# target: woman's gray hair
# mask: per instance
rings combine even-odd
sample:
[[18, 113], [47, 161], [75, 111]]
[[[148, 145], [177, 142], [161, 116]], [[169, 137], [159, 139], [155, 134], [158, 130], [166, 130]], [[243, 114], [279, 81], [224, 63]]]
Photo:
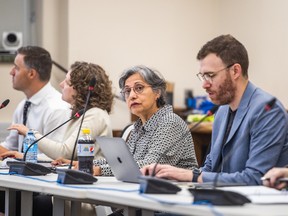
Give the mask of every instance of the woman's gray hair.
[[157, 105], [157, 107], [162, 107], [167, 104], [166, 99], [166, 82], [162, 75], [157, 71], [142, 65], [138, 65], [140, 66], [135, 66], [127, 69], [123, 72], [119, 80], [119, 86], [121, 90], [125, 87], [125, 83], [128, 78], [132, 75], [138, 73], [145, 81], [147, 83], [151, 86], [152, 90], [157, 93], [160, 92], [160, 96], [158, 100], [156, 101]]

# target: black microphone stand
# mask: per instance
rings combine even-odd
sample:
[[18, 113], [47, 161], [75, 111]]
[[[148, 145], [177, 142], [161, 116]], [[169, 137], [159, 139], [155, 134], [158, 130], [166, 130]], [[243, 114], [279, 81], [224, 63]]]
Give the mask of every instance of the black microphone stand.
[[33, 145], [41, 140], [53, 132], [67, 123], [72, 120], [76, 118], [78, 118], [83, 114], [84, 116], [84, 109], [81, 109], [81, 110], [77, 112], [74, 116], [58, 126], [40, 138], [36, 140], [31, 144], [28, 147], [25, 152], [23, 157], [23, 161], [26, 161], [26, 157], [29, 150]]
[[208, 117], [212, 115], [218, 110], [219, 106], [215, 105], [217, 106], [215, 106], [210, 110], [209, 110], [207, 114], [198, 121], [190, 130], [191, 132], [196, 128]]
[[[171, 150], [171, 147], [173, 147], [174, 143], [162, 153], [156, 162], [153, 168], [151, 175], [146, 176], [139, 176], [140, 187], [139, 191], [141, 192], [139, 193], [158, 194], [175, 194], [180, 191], [182, 189], [175, 184], [168, 180], [162, 179], [156, 177], [156, 168], [160, 161], [167, 153], [167, 152]], [[190, 130], [187, 130], [179, 139], [179, 141], [190, 133]]]
[[29, 145], [24, 154], [23, 159], [22, 161], [7, 161], [7, 165], [9, 166], [9, 172], [11, 173], [15, 173], [27, 176], [34, 176], [45, 175], [51, 173], [51, 169], [48, 168], [40, 164], [33, 163], [29, 162], [26, 162], [26, 157], [28, 152], [31, 147], [44, 138], [53, 132], [67, 123], [73, 119], [78, 118], [83, 114], [84, 110], [83, 108], [82, 110], [78, 111], [75, 115], [49, 132], [33, 142]]
[[10, 100], [8, 99], [7, 99], [0, 105], [0, 109], [4, 108], [5, 107], [9, 104]]
[[81, 129], [84, 120], [86, 109], [87, 111], [88, 104], [90, 99], [91, 93], [94, 88], [96, 82], [96, 78], [94, 76], [90, 81], [89, 85], [88, 94], [86, 100], [86, 102], [84, 108], [84, 113], [82, 117], [76, 138], [73, 149], [70, 163], [69, 168], [65, 170], [63, 169], [57, 169], [56, 172], [58, 173], [58, 177], [57, 182], [63, 184], [92, 184], [97, 181], [97, 178], [93, 177], [91, 174], [76, 170], [71, 169], [73, 164], [73, 161], [77, 144], [78, 139]]

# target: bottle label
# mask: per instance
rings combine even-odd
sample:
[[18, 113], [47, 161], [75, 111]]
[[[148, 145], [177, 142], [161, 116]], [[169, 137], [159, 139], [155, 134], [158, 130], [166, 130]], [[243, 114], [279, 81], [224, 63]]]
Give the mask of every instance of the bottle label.
[[33, 146], [30, 147], [26, 155], [26, 161], [28, 162], [37, 163], [38, 146], [38, 144], [33, 142], [36, 140], [36, 139], [33, 134], [30, 134], [29, 131], [27, 135], [24, 139], [23, 144], [23, 152], [25, 153], [30, 145], [33, 143], [34, 143]]
[[77, 152], [78, 156], [93, 156], [94, 158], [95, 149], [94, 142], [93, 144], [89, 143], [91, 144], [78, 144], [78, 150]]

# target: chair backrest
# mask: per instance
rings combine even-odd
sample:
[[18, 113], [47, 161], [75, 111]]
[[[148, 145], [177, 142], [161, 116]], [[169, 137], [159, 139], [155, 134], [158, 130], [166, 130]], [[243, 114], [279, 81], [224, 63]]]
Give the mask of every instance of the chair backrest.
[[1, 122], [0, 125], [0, 140], [1, 142], [5, 140], [5, 138], [9, 135], [10, 131], [6, 129], [11, 125], [11, 122]]
[[170, 82], [167, 82], [166, 80], [166, 89], [167, 103], [173, 106], [173, 97], [174, 87], [174, 83]]
[[121, 133], [122, 140], [123, 138], [126, 142], [127, 140], [128, 139], [131, 132], [134, 128], [134, 124], [131, 124], [127, 125], [122, 131], [122, 135]]

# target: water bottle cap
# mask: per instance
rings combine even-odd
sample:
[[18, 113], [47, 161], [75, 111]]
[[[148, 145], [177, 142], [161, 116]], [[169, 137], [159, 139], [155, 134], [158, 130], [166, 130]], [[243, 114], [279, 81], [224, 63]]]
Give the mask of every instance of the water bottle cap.
[[29, 133], [29, 135], [33, 134], [34, 136], [34, 134], [33, 130], [29, 130], [27, 133], [27, 136]]
[[90, 134], [90, 129], [88, 128], [82, 128], [82, 133], [85, 134]]

